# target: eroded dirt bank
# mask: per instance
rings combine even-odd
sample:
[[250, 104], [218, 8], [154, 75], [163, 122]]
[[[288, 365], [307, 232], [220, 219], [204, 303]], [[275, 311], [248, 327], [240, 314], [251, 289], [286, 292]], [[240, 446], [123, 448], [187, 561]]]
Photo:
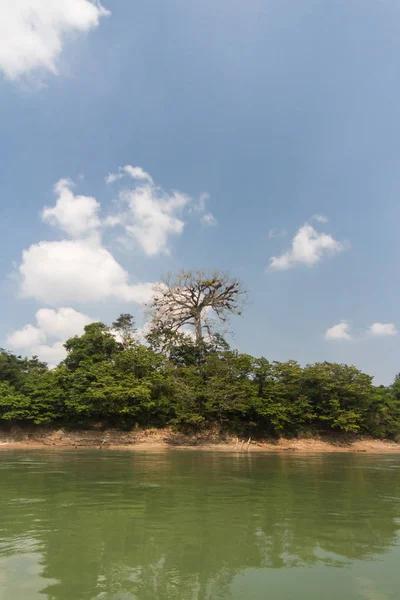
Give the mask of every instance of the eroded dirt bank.
[[293, 452], [358, 452], [381, 453], [400, 453], [400, 444], [395, 442], [345, 434], [337, 435], [314, 436], [309, 438], [281, 439], [257, 439], [239, 438], [214, 432], [206, 432], [190, 435], [179, 433], [169, 428], [161, 429], [136, 430], [127, 432], [116, 429], [98, 430], [72, 430], [64, 428], [37, 427], [14, 427], [7, 429], [0, 429], [0, 449], [28, 448], [114, 448], [132, 450], [145, 450], [194, 449], [245, 452], [274, 452], [278, 451]]

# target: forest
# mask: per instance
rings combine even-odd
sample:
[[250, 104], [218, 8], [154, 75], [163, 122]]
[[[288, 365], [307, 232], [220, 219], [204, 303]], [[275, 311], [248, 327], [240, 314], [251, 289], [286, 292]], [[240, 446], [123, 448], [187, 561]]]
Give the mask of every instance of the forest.
[[145, 335], [136, 331], [133, 316], [124, 313], [110, 326], [98, 322], [87, 325], [82, 335], [69, 338], [65, 344], [66, 359], [53, 369], [35, 357], [25, 357], [0, 349], [0, 421], [9, 423], [60, 424], [72, 427], [90, 427], [95, 424], [124, 428], [173, 426], [184, 431], [218, 427], [221, 431], [254, 436], [293, 436], [331, 431], [364, 434], [379, 438], [400, 439], [400, 376], [389, 386], [374, 386], [372, 377], [353, 366], [324, 362], [302, 366], [294, 360], [283, 362], [254, 357], [231, 348], [216, 327], [215, 320], [225, 324], [231, 314], [240, 314], [245, 294], [239, 282], [217, 273], [208, 278], [203, 272], [179, 274], [176, 278], [165, 279], [156, 291], [150, 310], [151, 324]]

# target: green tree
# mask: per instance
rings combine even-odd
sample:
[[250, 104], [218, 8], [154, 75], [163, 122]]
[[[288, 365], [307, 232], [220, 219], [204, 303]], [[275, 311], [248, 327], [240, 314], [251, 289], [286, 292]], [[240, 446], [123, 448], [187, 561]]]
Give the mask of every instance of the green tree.
[[30, 420], [32, 411], [31, 402], [29, 397], [18, 391], [7, 381], [2, 381], [0, 384], [0, 418], [6, 421], [21, 421]]
[[[112, 330], [102, 323], [93, 323], [85, 327], [84, 333], [66, 341], [67, 358], [53, 371], [35, 357], [22, 357], [0, 349], [0, 419], [5, 422], [26, 422], [41, 424], [58, 422], [89, 425], [95, 420], [118, 426], [156, 426], [173, 425], [183, 428], [217, 427], [223, 430], [264, 435], [297, 435], [308, 429], [365, 433], [378, 437], [400, 438], [400, 374], [390, 387], [372, 386], [372, 378], [352, 366], [326, 362], [307, 365], [304, 369], [295, 361], [273, 362], [231, 350], [221, 335], [214, 330], [211, 336], [204, 336], [205, 319], [213, 305], [208, 295], [216, 297], [230, 286], [229, 279], [205, 278], [204, 274], [183, 274], [170, 287], [178, 300], [198, 297], [196, 306], [201, 319], [202, 337], [190, 335], [178, 326], [178, 319], [172, 328], [168, 320], [160, 320], [148, 335], [148, 346], [135, 339], [134, 319], [130, 314], [122, 314], [113, 324]], [[222, 320], [235, 310], [236, 304], [228, 304], [219, 316]], [[188, 311], [183, 325], [196, 327], [196, 318]], [[185, 281], [204, 286], [195, 292]]]
[[323, 426], [347, 432], [356, 432], [363, 428], [364, 420], [364, 415], [373, 397], [374, 390], [371, 377], [361, 372], [356, 367], [333, 363], [325, 362], [306, 366], [303, 371], [302, 380], [304, 392], [309, 399], [314, 411], [316, 421]]
[[27, 374], [34, 372], [39, 374], [47, 371], [47, 367], [46, 363], [39, 361], [37, 357], [30, 358], [18, 356], [12, 353], [2, 349], [0, 349], [0, 381], [7, 381], [13, 385], [18, 389], [22, 386]]
[[259, 398], [257, 408], [257, 413], [260, 420], [260, 428], [269, 433], [278, 434], [286, 433], [295, 434], [312, 421], [313, 413], [309, 399], [302, 387], [302, 370], [299, 364], [295, 361], [280, 362], [276, 361], [270, 364], [264, 359], [256, 360], [255, 379]]
[[81, 363], [94, 363], [112, 360], [119, 349], [118, 343], [108, 327], [101, 322], [97, 322], [85, 326], [83, 335], [71, 338], [64, 344], [67, 351], [67, 356], [64, 362], [68, 369], [73, 370], [78, 368]]
[[117, 320], [112, 323], [112, 328], [120, 337], [122, 346], [124, 350], [128, 349], [134, 342], [134, 334], [136, 330], [135, 325], [135, 321], [133, 316], [127, 313], [124, 313], [119, 316]]
[[253, 359], [250, 355], [229, 351], [220, 356], [216, 353], [209, 356], [202, 367], [205, 380], [205, 397], [204, 408], [206, 416], [209, 422], [217, 422], [226, 427], [238, 429], [241, 423], [249, 424], [254, 421], [256, 404], [256, 387], [253, 382]]

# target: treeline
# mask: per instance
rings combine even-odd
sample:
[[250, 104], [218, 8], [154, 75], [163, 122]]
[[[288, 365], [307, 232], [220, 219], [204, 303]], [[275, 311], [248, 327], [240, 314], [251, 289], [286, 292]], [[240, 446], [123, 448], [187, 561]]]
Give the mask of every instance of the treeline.
[[130, 315], [122, 315], [110, 329], [101, 323], [88, 324], [83, 335], [66, 341], [67, 358], [52, 370], [35, 357], [30, 359], [15, 355], [5, 350], [0, 351], [0, 420], [5, 422], [42, 424], [55, 423], [73, 426], [89, 426], [95, 423], [126, 428], [171, 425], [185, 429], [209, 428], [218, 425], [222, 430], [251, 435], [299, 435], [307, 431], [332, 431], [353, 432], [395, 439], [400, 435], [400, 377], [389, 387], [373, 385], [371, 377], [352, 366], [326, 362], [307, 365], [303, 368], [295, 361], [273, 362], [231, 350], [220, 336], [213, 336], [212, 341], [200, 342], [180, 333], [168, 347], [155, 336], [149, 335], [147, 344], [141, 343], [135, 334]]

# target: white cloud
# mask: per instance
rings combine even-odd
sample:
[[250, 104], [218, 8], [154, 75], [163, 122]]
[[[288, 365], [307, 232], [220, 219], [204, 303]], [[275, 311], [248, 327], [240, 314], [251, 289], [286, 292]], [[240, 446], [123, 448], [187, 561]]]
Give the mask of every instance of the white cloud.
[[37, 356], [42, 361], [46, 362], [50, 368], [56, 367], [61, 361], [65, 359], [67, 353], [64, 347], [64, 342], [59, 341], [52, 344], [43, 344], [39, 346], [32, 348], [28, 349], [30, 356]]
[[[54, 187], [57, 197], [55, 205], [45, 207], [42, 212], [42, 220], [61, 229], [72, 238], [59, 241], [40, 241], [23, 251], [21, 263], [18, 268], [21, 296], [35, 299], [48, 305], [57, 307], [66, 304], [116, 300], [146, 304], [153, 295], [153, 282], [132, 283], [127, 272], [103, 245], [101, 237], [104, 227], [121, 226], [124, 230], [124, 240], [134, 239], [149, 257], [161, 252], [168, 253], [170, 236], [181, 234], [185, 224], [180, 214], [189, 207], [190, 197], [175, 190], [167, 192], [154, 184], [151, 176], [139, 167], [128, 167], [122, 167], [121, 172], [129, 171], [129, 175], [137, 181], [132, 188], [120, 190], [118, 212], [104, 220], [100, 220], [100, 204], [93, 197], [74, 194], [71, 181], [62, 178]], [[214, 217], [209, 213], [203, 217], [209, 225], [214, 224]]]
[[141, 167], [134, 167], [130, 165], [127, 165], [123, 167], [119, 167], [117, 173], [109, 173], [105, 179], [106, 183], [111, 184], [121, 179], [126, 175], [129, 175], [132, 179], [142, 181], [146, 181], [153, 185], [153, 180], [149, 173], [148, 173]]
[[132, 178], [138, 180], [146, 181], [150, 183], [151, 184], [153, 184], [153, 180], [151, 176], [145, 171], [140, 167], [134, 167], [130, 165], [126, 165], [125, 167], [122, 167], [122, 171], [129, 175]]
[[184, 228], [184, 221], [178, 215], [188, 202], [187, 196], [175, 191], [170, 194], [163, 192], [151, 185], [145, 185], [129, 191], [125, 190], [121, 195], [121, 199], [129, 209], [121, 215], [121, 221], [124, 226], [126, 234], [136, 240], [148, 256], [152, 256], [162, 253], [169, 254], [168, 239], [171, 235], [180, 235]]
[[98, 214], [101, 205], [92, 197], [79, 195], [75, 196], [71, 190], [73, 183], [66, 179], [60, 179], [53, 189], [58, 197], [54, 207], [45, 207], [42, 212], [42, 220], [46, 223], [57, 226], [72, 237], [80, 237], [95, 232], [100, 227], [100, 220]]
[[105, 178], [106, 183], [111, 184], [118, 180], [122, 178], [124, 176], [120, 173], [109, 173]]
[[318, 262], [326, 255], [333, 255], [345, 249], [342, 244], [334, 239], [331, 235], [323, 233], [319, 233], [310, 225], [306, 223], [297, 232], [292, 241], [291, 249], [279, 256], [274, 256], [270, 258], [269, 267], [273, 270], [285, 270], [300, 265], [312, 266]]
[[314, 214], [312, 218], [314, 220], [320, 223], [328, 223], [328, 219], [326, 216], [318, 214]]
[[[133, 167], [128, 165], [119, 170], [128, 174], [138, 182], [132, 189], [124, 189], [119, 193], [120, 204], [118, 214], [108, 217], [103, 224], [112, 227], [118, 225], [123, 226], [127, 239], [134, 239], [148, 256], [154, 256], [160, 253], [168, 254], [170, 250], [168, 244], [170, 236], [176, 236], [181, 234], [185, 224], [181, 217], [184, 208], [189, 205], [190, 199], [186, 194], [176, 191], [167, 192], [154, 184], [151, 176], [140, 167]], [[117, 174], [110, 174], [107, 179], [113, 181]]]
[[118, 215], [113, 215], [109, 216], [103, 221], [103, 225], [106, 227], [114, 227], [122, 224], [122, 220], [121, 216], [117, 214]]
[[[325, 340], [350, 340], [354, 339], [349, 332], [350, 326], [346, 321], [342, 321], [342, 322], [332, 327], [326, 331], [325, 336]], [[369, 335], [377, 337], [394, 336], [398, 333], [394, 324], [390, 323], [385, 324], [377, 322], [371, 325], [368, 329], [368, 333]]]
[[372, 324], [369, 328], [368, 331], [370, 335], [378, 337], [391, 336], [397, 335], [397, 331], [395, 325], [391, 323], [385, 323], [387, 324], [377, 322]]
[[206, 204], [207, 201], [210, 197], [208, 193], [202, 193], [199, 198], [198, 202], [193, 204], [193, 208], [195, 212], [200, 213], [204, 213]]
[[175, 190], [168, 192], [161, 187], [155, 184], [151, 175], [139, 166], [126, 165], [118, 168], [118, 172], [108, 174], [105, 179], [107, 183], [111, 184], [127, 176], [134, 180], [133, 189], [122, 189], [119, 194], [120, 205], [118, 213], [107, 217], [104, 221], [104, 226], [108, 227], [123, 226], [125, 233], [125, 237], [119, 239], [127, 245], [128, 241], [133, 239], [144, 251], [149, 256], [154, 256], [161, 253], [169, 254], [170, 250], [169, 243], [170, 236], [179, 236], [183, 231], [185, 224], [183, 214], [201, 214], [201, 222], [209, 226], [214, 226], [218, 223], [211, 211], [204, 214], [206, 202], [210, 196], [206, 193], [201, 194], [199, 200], [195, 201], [187, 195]]
[[201, 214], [200, 221], [204, 224], [212, 227], [217, 225], [217, 220], [211, 211], [205, 213], [206, 207], [206, 203], [210, 197], [208, 193], [202, 193], [199, 198], [197, 202], [192, 200], [188, 209], [189, 214], [198, 213], [196, 214]]
[[38, 328], [49, 337], [55, 337], [58, 339], [66, 339], [82, 332], [83, 332], [85, 326], [94, 321], [94, 320], [86, 315], [68, 307], [62, 307], [57, 310], [43, 308], [37, 311], [36, 318]]
[[213, 214], [210, 211], [202, 216], [201, 221], [205, 224], [209, 226], [215, 226], [217, 225], [217, 221]]
[[0, 0], [0, 71], [9, 79], [14, 80], [38, 70], [57, 74], [56, 62], [63, 49], [64, 39], [67, 34], [77, 32], [86, 32], [97, 27], [101, 17], [111, 14], [98, 3], [87, 0]]
[[146, 303], [151, 297], [153, 284], [149, 283], [131, 284], [127, 273], [114, 258], [109, 251], [104, 248], [96, 238], [87, 240], [67, 240], [48, 242], [43, 241], [33, 245], [23, 252], [22, 262], [19, 267], [20, 280], [20, 292], [23, 297], [32, 297], [49, 305], [57, 306], [61, 304], [73, 302], [99, 302], [111, 299], [117, 299], [128, 302]]
[[20, 329], [13, 332], [7, 337], [7, 343], [13, 348], [29, 348], [37, 346], [44, 342], [46, 337], [43, 331], [39, 328], [29, 324]]
[[349, 332], [350, 326], [346, 321], [342, 321], [342, 322], [333, 326], [326, 331], [325, 336], [325, 340], [351, 340], [352, 338]]
[[66, 352], [63, 344], [69, 338], [75, 335], [80, 335], [84, 332], [84, 327], [90, 323], [95, 322], [92, 318], [71, 308], [63, 307], [57, 310], [47, 309], [40, 309], [36, 314], [36, 327], [30, 324], [26, 325], [21, 329], [13, 332], [7, 337], [7, 343], [11, 348], [16, 349], [32, 356], [36, 355], [42, 360], [53, 366], [65, 358]]

